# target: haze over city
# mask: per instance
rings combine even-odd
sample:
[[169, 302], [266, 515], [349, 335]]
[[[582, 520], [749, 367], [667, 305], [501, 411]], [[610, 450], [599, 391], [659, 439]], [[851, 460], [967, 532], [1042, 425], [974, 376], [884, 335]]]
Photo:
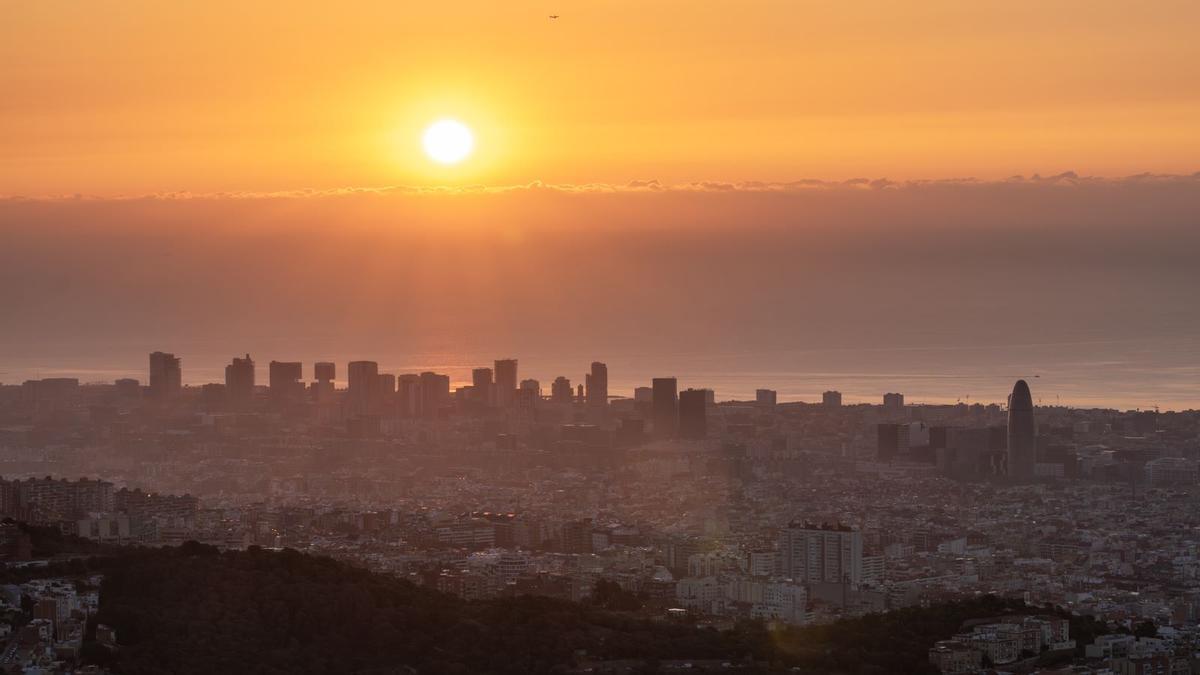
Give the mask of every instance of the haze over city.
[[[875, 5], [858, 20], [838, 8], [781, 4], [584, 4], [550, 20], [539, 7], [478, 4], [418, 7], [361, 2], [338, 15], [269, 2], [239, 8], [237, 21], [218, 20], [232, 7], [129, 2], [117, 9], [42, 2], [6, 20], [0, 141], [1, 274], [21, 291], [3, 295], [5, 382], [45, 373], [131, 373], [146, 350], [167, 344], [216, 373], [230, 350], [303, 358], [379, 358], [397, 365], [431, 365], [517, 352], [548, 366], [605, 355], [638, 370], [618, 376], [630, 384], [652, 366], [698, 373], [781, 371], [875, 376], [933, 402], [997, 394], [909, 377], [1000, 376], [980, 383], [1001, 390], [1006, 375], [1060, 369], [1047, 394], [1081, 405], [1194, 407], [1197, 228], [1198, 77], [1191, 4], [1062, 3], [1050, 9], [1006, 3]], [[471, 144], [454, 163], [435, 161], [421, 132], [438, 119], [460, 120]], [[826, 385], [779, 382], [790, 400], [812, 395]], [[1107, 369], [1122, 386], [1091, 377]]]
[[1097, 675], [1200, 672], [1200, 82], [1200, 3], [1178, 1], [833, 3], [756, 1], [382, 2], [39, 2], [0, 7], [0, 673], [268, 673], [993, 673]]
[[[1192, 253], [1200, 248], [1200, 179], [1188, 177], [1097, 179], [1061, 177], [990, 182], [600, 188], [581, 190], [539, 186], [465, 194], [423, 194], [400, 190], [330, 195], [5, 201], [0, 210], [8, 236], [0, 261], [6, 280], [22, 289], [0, 299], [9, 323], [1, 340], [8, 355], [0, 381], [17, 381], [38, 374], [134, 374], [147, 351], [167, 347], [188, 355], [192, 376], [218, 373], [231, 352], [299, 360], [374, 358], [396, 368], [449, 365], [460, 382], [470, 364], [504, 353], [520, 354], [545, 378], [600, 357], [620, 362], [613, 375], [628, 386], [662, 371], [730, 376], [748, 373], [725, 393], [746, 395], [763, 384], [782, 387], [788, 400], [810, 398], [827, 386], [841, 386], [865, 401], [879, 392], [849, 378], [878, 377], [879, 387], [904, 388], [925, 401], [998, 400], [1010, 375], [1045, 374], [1047, 394], [1067, 404], [1178, 408], [1197, 407], [1194, 290], [1200, 283]], [[793, 382], [789, 373], [827, 374], [830, 381]]]

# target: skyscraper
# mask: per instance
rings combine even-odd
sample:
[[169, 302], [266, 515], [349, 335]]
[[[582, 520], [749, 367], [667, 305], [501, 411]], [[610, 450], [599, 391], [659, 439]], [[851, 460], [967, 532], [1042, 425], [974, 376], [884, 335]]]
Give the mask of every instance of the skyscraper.
[[540, 382], [535, 379], [526, 379], [521, 381], [519, 388], [520, 392], [529, 391], [535, 392], [532, 394], [534, 400], [540, 400], [541, 396], [541, 389]]
[[904, 396], [900, 393], [885, 393], [883, 397], [883, 408], [891, 410], [900, 410], [904, 408]]
[[529, 379], [522, 381], [520, 388], [515, 393], [514, 403], [510, 415], [510, 422], [513, 431], [523, 435], [528, 434], [535, 420], [537, 403], [540, 399], [540, 385], [536, 380]]
[[1017, 380], [1008, 402], [1007, 459], [1007, 472], [1012, 479], [1024, 482], [1033, 480], [1035, 474], [1036, 454], [1036, 429], [1034, 419], [1032, 395], [1025, 380]]
[[428, 418], [437, 418], [440, 412], [450, 404], [450, 379], [448, 375], [444, 375], [433, 372], [421, 372], [420, 377], [421, 407], [421, 416]]
[[518, 383], [517, 371], [518, 363], [516, 359], [502, 359], [494, 361], [495, 393], [495, 402], [498, 407], [508, 407], [514, 399]]
[[335, 395], [335, 388], [334, 381], [336, 374], [336, 367], [334, 363], [328, 362], [316, 362], [314, 366], [314, 382], [311, 388], [313, 400], [321, 404], [327, 404], [333, 402]]
[[563, 376], [558, 376], [552, 384], [551, 391], [551, 400], [556, 403], [571, 403], [573, 394], [571, 384], [569, 379]]
[[318, 362], [314, 364], [314, 379], [319, 382], [325, 382], [332, 383], [336, 378], [336, 365], [331, 362]]
[[473, 389], [472, 394], [474, 398], [480, 405], [489, 406], [494, 404], [493, 397], [493, 392], [495, 387], [493, 379], [493, 370], [490, 368], [482, 367], [473, 369], [472, 374], [472, 385]]
[[678, 426], [678, 410], [677, 379], [673, 378], [653, 378], [652, 383], [652, 415], [654, 427], [653, 432], [658, 438], [667, 438], [675, 436]]
[[287, 362], [271, 361], [269, 365], [269, 377], [270, 395], [273, 400], [278, 401], [292, 400], [298, 398], [303, 389], [302, 378], [302, 362]]
[[608, 374], [606, 364], [594, 361], [591, 365], [591, 371], [586, 377], [586, 387], [587, 403], [591, 406], [602, 408], [608, 405]]
[[416, 374], [403, 374], [398, 377], [398, 389], [397, 394], [398, 412], [401, 417], [412, 418], [419, 416], [421, 408], [421, 377]]
[[633, 397], [634, 409], [643, 419], [649, 421], [653, 419], [653, 391], [652, 387], [635, 387]]
[[824, 407], [829, 408], [839, 408], [842, 404], [842, 394], [838, 391], [831, 390], [829, 391], [825, 391], [822, 395], [822, 402]]
[[372, 361], [356, 361], [348, 363], [348, 381], [347, 400], [351, 414], [367, 414], [373, 409], [378, 398], [379, 379], [378, 364]]
[[248, 405], [253, 399], [255, 380], [255, 364], [248, 353], [244, 358], [234, 357], [231, 363], [225, 367], [225, 373], [226, 395], [229, 402], [235, 407], [242, 407]]
[[394, 374], [380, 373], [377, 379], [376, 401], [373, 403], [372, 414], [391, 415], [396, 414], [396, 405], [397, 400], [396, 393], [397, 378]]
[[680, 393], [678, 398], [679, 434], [681, 438], [690, 439], [704, 439], [707, 434], [707, 428], [706, 413], [708, 401], [708, 390], [702, 389], [687, 389]]
[[171, 398], [179, 393], [181, 389], [181, 359], [170, 353], [154, 352], [149, 355], [150, 374], [149, 379], [149, 393], [152, 398], [161, 399]]

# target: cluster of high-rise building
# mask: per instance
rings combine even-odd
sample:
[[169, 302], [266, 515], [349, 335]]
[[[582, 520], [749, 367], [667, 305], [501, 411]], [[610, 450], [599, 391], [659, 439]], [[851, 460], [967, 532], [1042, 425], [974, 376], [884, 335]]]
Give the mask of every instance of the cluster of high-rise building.
[[[395, 414], [420, 417], [437, 417], [448, 409], [453, 401], [449, 376], [433, 372], [395, 375], [381, 372], [377, 362], [362, 360], [348, 362], [344, 393], [346, 413], [350, 415], [378, 415]], [[283, 405], [310, 401], [320, 404], [331, 403], [335, 400], [337, 365], [331, 362], [313, 363], [313, 381], [307, 384], [303, 380], [303, 362], [270, 361], [266, 401]], [[459, 388], [454, 394], [467, 401], [489, 407], [510, 407], [520, 396], [520, 391], [531, 391], [540, 397], [540, 387], [534, 379], [517, 383], [517, 359], [504, 359], [495, 361], [495, 368], [479, 368], [474, 370], [472, 384]], [[203, 396], [211, 404], [224, 404], [234, 409], [251, 408], [258, 397], [253, 359], [248, 355], [236, 357], [225, 368], [225, 382], [202, 385]], [[168, 399], [182, 392], [181, 359], [171, 354], [155, 352], [150, 355], [150, 384], [146, 393], [153, 399]], [[607, 383], [603, 364], [593, 364], [593, 372], [598, 373], [595, 397], [606, 396]]]
[[[550, 424], [561, 424], [561, 439], [589, 446], [614, 442], [628, 446], [648, 440], [701, 440], [714, 437], [711, 419], [717, 402], [711, 388], [681, 388], [675, 377], [656, 377], [629, 398], [610, 394], [608, 367], [595, 361], [576, 388], [566, 376], [556, 376], [547, 392], [535, 378], [520, 379], [517, 358], [496, 359], [491, 366], [472, 369], [470, 381], [455, 386], [449, 375], [430, 371], [398, 374], [382, 372], [377, 361], [349, 361], [343, 388], [337, 385], [338, 366], [331, 362], [313, 363], [311, 381], [304, 380], [304, 364], [296, 361], [270, 361], [266, 387], [256, 382], [256, 363], [249, 354], [234, 358], [226, 365], [224, 382], [183, 388], [181, 359], [172, 353], [156, 352], [149, 355], [149, 387], [129, 378], [112, 385], [119, 401], [143, 400], [166, 410], [179, 403], [185, 392], [209, 414], [272, 412], [341, 426], [357, 437], [387, 436], [400, 420], [437, 420], [455, 416], [504, 418], [500, 432], [510, 436], [501, 442], [507, 445]], [[1038, 434], [1031, 391], [1026, 380], [1018, 380], [1008, 398], [1004, 421], [967, 425], [913, 418], [914, 406], [906, 405], [903, 393], [885, 392], [874, 431], [876, 458], [886, 461], [912, 461], [934, 465], [946, 476], [964, 480], [999, 480], [1025, 483], [1077, 474], [1088, 466], [1078, 451], [1070, 449], [1062, 429], [1054, 428]], [[23, 400], [39, 414], [58, 415], [78, 397], [79, 382], [71, 377], [27, 381], [22, 387]], [[1166, 458], [1151, 467], [1157, 480], [1189, 475], [1193, 465]], [[820, 407], [832, 413], [845, 409], [840, 391], [823, 392]], [[779, 405], [776, 391], [759, 388], [752, 403], [762, 408]]]
[[[192, 539], [222, 547], [287, 546], [335, 557], [474, 599], [529, 592], [581, 600], [603, 580], [643, 598], [649, 611], [687, 610], [715, 623], [751, 618], [790, 623], [818, 622], [986, 593], [1021, 594], [1121, 621], [1148, 620], [1180, 627], [1200, 621], [1200, 556], [1191, 533], [1200, 523], [1184, 505], [1200, 483], [1200, 414], [1035, 407], [1027, 382], [1017, 383], [1007, 404], [921, 405], [893, 391], [870, 403], [849, 403], [835, 390], [812, 402], [780, 402], [776, 391], [760, 388], [750, 401], [717, 400], [711, 389], [682, 387], [675, 377], [654, 378], [631, 392], [613, 392], [605, 363], [593, 363], [580, 382], [557, 376], [546, 390], [507, 357], [473, 370], [461, 384], [442, 373], [388, 373], [375, 362], [272, 362], [262, 383], [248, 354], [229, 361], [225, 382], [183, 387], [176, 355], [152, 354], [150, 387], [129, 379], [99, 385], [58, 377], [0, 389], [0, 499], [9, 513], [101, 541], [170, 544]], [[989, 637], [964, 633], [962, 645], [944, 644], [930, 656], [949, 659], [994, 648]], [[0, 555], [21, 556], [21, 537], [10, 536]], [[78, 482], [43, 477], [64, 475], [90, 477]], [[150, 486], [156, 495], [121, 486]]]
[[1006, 424], [987, 427], [930, 426], [923, 421], [908, 420], [902, 394], [885, 393], [882, 410], [888, 420], [877, 425], [877, 455], [879, 459], [889, 461], [898, 459], [934, 463], [949, 476], [966, 479], [988, 478], [1016, 482], [1032, 482], [1040, 478], [1065, 475], [1073, 459], [1047, 443], [1052, 437], [1046, 436], [1039, 445], [1032, 395], [1026, 380], [1018, 380], [1008, 398]]
[[[533, 408], [542, 402], [585, 405], [591, 423], [605, 423], [610, 402], [608, 367], [604, 362], [593, 362], [582, 383], [573, 389], [570, 378], [556, 376], [547, 395], [537, 379], [519, 379], [517, 358], [496, 359], [492, 367], [473, 368], [470, 383], [453, 388], [449, 375], [432, 372], [397, 374], [380, 372], [378, 362], [362, 360], [347, 363], [345, 389], [335, 387], [337, 368], [333, 362], [315, 362], [312, 382], [304, 383], [302, 362], [270, 361], [267, 387], [262, 393], [255, 379], [256, 362], [248, 355], [233, 358], [225, 368], [225, 382], [200, 385], [202, 399], [208, 410], [250, 411], [264, 406], [278, 410], [311, 405], [325, 418], [339, 417], [358, 427], [369, 417], [436, 418], [457, 412], [477, 413], [499, 410], [532, 415]], [[716, 403], [712, 389], [679, 389], [676, 377], [653, 378], [650, 388], [638, 388], [633, 398], [636, 408], [647, 413], [639, 432], [649, 432], [653, 438], [703, 439], [708, 435], [707, 410]], [[173, 354], [158, 352], [150, 354], [150, 384], [145, 393], [152, 401], [169, 401], [183, 393], [181, 359]], [[774, 390], [760, 389], [756, 394], [756, 404], [775, 405], [778, 399]], [[123, 386], [137, 388], [137, 380], [122, 380]]]

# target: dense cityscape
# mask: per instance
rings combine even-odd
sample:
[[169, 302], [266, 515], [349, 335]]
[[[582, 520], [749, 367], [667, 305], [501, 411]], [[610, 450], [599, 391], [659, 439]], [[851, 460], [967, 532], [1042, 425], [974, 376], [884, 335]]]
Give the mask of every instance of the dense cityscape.
[[[765, 387], [752, 401], [720, 401], [712, 389], [680, 387], [675, 378], [657, 378], [631, 392], [610, 392], [606, 364], [594, 362], [579, 384], [559, 375], [546, 392], [536, 379], [520, 379], [517, 359], [499, 359], [453, 390], [446, 374], [382, 374], [374, 361], [349, 362], [342, 388], [335, 363], [314, 363], [307, 381], [301, 362], [270, 362], [265, 386], [250, 355], [231, 359], [223, 383], [183, 387], [182, 358], [158, 351], [149, 356], [148, 379], [86, 385], [68, 377], [0, 386], [0, 505], [8, 518], [1, 541], [8, 566], [29, 566], [31, 547], [14, 520], [103, 544], [161, 547], [196, 542], [223, 550], [290, 549], [331, 558], [468, 600], [537, 595], [608, 606], [646, 617], [725, 629], [747, 619], [783, 626], [809, 626], [990, 595], [1022, 599], [1029, 614], [990, 618], [927, 645], [930, 662], [945, 673], [975, 672], [987, 665], [1018, 672], [1189, 672], [1200, 633], [1200, 513], [1197, 509], [1200, 413], [1034, 407], [1030, 382], [1016, 381], [1006, 404], [913, 405], [900, 393], [881, 393], [881, 404], [844, 405], [838, 391], [826, 391], [821, 401], [782, 403]], [[79, 654], [86, 618], [97, 606], [100, 578], [49, 578], [4, 587], [9, 617], [3, 666], [68, 667]], [[1108, 626], [1112, 632], [1078, 645], [1063, 618], [1038, 614], [1039, 607], [1057, 607]], [[1060, 655], [1070, 671], [1045, 670], [1045, 654]]]
[[0, 675], [1200, 675], [1200, 39], [1200, 2], [1183, 0], [782, 2], [774, 0], [536, 2], [39, 0], [0, 7]]

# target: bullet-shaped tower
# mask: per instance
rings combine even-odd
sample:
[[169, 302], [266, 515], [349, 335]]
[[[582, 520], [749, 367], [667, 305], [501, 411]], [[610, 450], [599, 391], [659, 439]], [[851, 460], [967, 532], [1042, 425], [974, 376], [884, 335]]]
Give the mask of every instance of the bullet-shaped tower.
[[1018, 379], [1009, 398], [1008, 410], [1007, 449], [1007, 468], [1009, 477], [1022, 483], [1034, 480], [1036, 459], [1036, 432], [1032, 397], [1027, 382]]

